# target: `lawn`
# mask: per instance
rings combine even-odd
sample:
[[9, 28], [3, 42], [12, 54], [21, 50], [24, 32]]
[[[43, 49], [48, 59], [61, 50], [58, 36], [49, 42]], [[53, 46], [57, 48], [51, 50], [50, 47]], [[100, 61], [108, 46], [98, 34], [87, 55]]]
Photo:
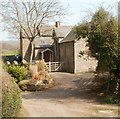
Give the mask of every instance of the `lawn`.
[[20, 53], [17, 51], [9, 51], [11, 52], [1, 53], [0, 52], [0, 56], [7, 56], [14, 55], [18, 55]]

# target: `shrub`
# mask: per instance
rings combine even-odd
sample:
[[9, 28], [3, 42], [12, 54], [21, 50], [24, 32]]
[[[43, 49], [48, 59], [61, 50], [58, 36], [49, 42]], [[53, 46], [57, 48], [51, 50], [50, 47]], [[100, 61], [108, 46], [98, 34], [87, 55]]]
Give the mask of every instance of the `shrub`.
[[9, 74], [11, 74], [11, 76], [15, 78], [16, 83], [19, 83], [19, 81], [26, 79], [28, 71], [27, 67], [23, 66], [13, 65], [8, 65], [7, 64], [6, 69]]
[[38, 62], [37, 60], [38, 71], [44, 70], [48, 67], [47, 66], [43, 60], [39, 60]]
[[49, 72], [45, 71], [39, 71], [39, 74], [41, 75], [45, 75]]
[[3, 72], [2, 75], [2, 117], [18, 117], [20, 113], [22, 105], [21, 96], [21, 92], [18, 86], [13, 79], [14, 78], [12, 78], [5, 72]]
[[48, 72], [46, 71], [39, 71], [39, 73], [33, 77], [34, 79], [39, 80], [45, 78], [46, 78], [46, 76]]
[[106, 97], [105, 97], [102, 102], [104, 103], [111, 104], [115, 104], [120, 105], [120, 99], [119, 101], [120, 98], [120, 97], [119, 97], [115, 95], [111, 95]]

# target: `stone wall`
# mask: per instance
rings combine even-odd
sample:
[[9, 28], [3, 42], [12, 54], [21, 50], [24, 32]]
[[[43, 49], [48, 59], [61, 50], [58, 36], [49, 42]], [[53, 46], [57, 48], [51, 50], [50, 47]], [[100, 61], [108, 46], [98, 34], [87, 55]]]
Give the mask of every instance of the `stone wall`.
[[[82, 72], [95, 71], [96, 70], [97, 62], [95, 59], [89, 56], [89, 47], [86, 46], [87, 42], [87, 39], [81, 39], [77, 41], [76, 41], [74, 45], [75, 59], [75, 69], [74, 73]], [[84, 51], [84, 55], [80, 55], [81, 50], [83, 53]]]
[[60, 62], [63, 62], [64, 64], [64, 71], [73, 73], [74, 71], [74, 42], [67, 42], [65, 43], [61, 43], [60, 46]]

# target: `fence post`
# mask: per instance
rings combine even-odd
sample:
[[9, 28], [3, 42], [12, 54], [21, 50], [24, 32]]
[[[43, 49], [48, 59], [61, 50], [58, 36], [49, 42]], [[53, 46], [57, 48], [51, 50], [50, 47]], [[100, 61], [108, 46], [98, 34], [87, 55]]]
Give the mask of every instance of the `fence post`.
[[48, 66], [49, 68], [49, 72], [51, 72], [51, 62], [50, 61]]

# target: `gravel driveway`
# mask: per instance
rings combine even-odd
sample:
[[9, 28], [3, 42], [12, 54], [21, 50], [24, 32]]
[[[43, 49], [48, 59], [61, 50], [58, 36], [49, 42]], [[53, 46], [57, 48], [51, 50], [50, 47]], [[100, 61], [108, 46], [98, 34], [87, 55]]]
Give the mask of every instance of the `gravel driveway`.
[[57, 84], [55, 87], [45, 91], [34, 92], [28, 93], [23, 93], [23, 105], [25, 110], [28, 117], [117, 117], [118, 115], [118, 108], [117, 106], [109, 105], [104, 105], [99, 103], [96, 99], [96, 98], [93, 94], [89, 92], [90, 88], [90, 84], [94, 81], [94, 73], [73, 74], [68, 73], [54, 72], [56, 73], [50, 73], [50, 74], [54, 79], [57, 83]]

